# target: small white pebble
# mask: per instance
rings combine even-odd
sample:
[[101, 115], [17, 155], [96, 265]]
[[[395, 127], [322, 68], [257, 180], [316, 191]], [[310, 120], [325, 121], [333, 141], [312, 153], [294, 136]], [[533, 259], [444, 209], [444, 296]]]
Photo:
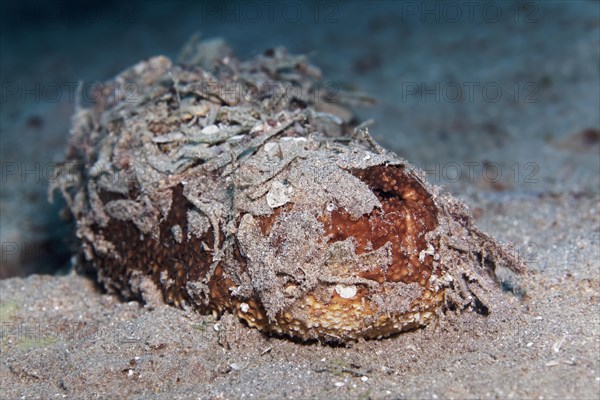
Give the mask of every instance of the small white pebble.
[[363, 376], [360, 378], [362, 382], [366, 382], [368, 381], [368, 377], [367, 376]]
[[241, 303], [240, 308], [243, 313], [247, 313], [249, 310], [249, 305], [246, 303]]
[[336, 382], [333, 384], [337, 387], [341, 387], [344, 386], [345, 383], [343, 382]]
[[206, 134], [215, 134], [219, 132], [220, 131], [219, 127], [213, 124], [214, 125], [209, 125], [205, 127], [201, 130], [201, 133]]
[[290, 201], [292, 194], [293, 196], [294, 190], [291, 186], [278, 181], [274, 181], [271, 185], [271, 188], [267, 194], [266, 199], [268, 205], [272, 208], [276, 208], [281, 206], [285, 204]]
[[353, 285], [348, 286], [339, 284], [341, 285], [336, 285], [335, 290], [340, 296], [341, 297], [345, 299], [350, 299], [354, 297], [356, 295], [357, 291], [357, 286]]

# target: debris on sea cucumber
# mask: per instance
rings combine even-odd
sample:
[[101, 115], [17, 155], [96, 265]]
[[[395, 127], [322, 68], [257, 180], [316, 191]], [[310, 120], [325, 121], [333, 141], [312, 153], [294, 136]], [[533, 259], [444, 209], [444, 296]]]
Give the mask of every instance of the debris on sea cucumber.
[[485, 313], [491, 308], [489, 294], [499, 290], [493, 271], [499, 265], [519, 273], [525, 268], [514, 252], [476, 228], [465, 205], [428, 183], [422, 172], [375, 143], [366, 129], [357, 128], [349, 106], [368, 99], [362, 95], [339, 93], [334, 100], [321, 84], [321, 73], [302, 56], [290, 55], [281, 47], [243, 62], [235, 58], [222, 40], [206, 42], [190, 41], [176, 65], [163, 55], [141, 62], [105, 83], [92, 108], [79, 108], [74, 114], [70, 147], [56, 183], [77, 223], [77, 236], [82, 240], [82, 263], [94, 267], [103, 286], [130, 298], [142, 298], [149, 286], [158, 289], [167, 303], [204, 313], [231, 313], [264, 332], [307, 340], [342, 342], [365, 338], [380, 338], [424, 326], [446, 310], [472, 310]]

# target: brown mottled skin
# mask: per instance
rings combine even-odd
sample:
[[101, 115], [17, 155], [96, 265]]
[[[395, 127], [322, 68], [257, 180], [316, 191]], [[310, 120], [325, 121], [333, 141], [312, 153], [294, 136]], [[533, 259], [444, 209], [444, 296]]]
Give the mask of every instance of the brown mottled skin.
[[[233, 312], [249, 325], [269, 333], [302, 339], [334, 342], [383, 337], [427, 325], [446, 305], [457, 310], [480, 309], [488, 293], [497, 288], [492, 276], [497, 263], [519, 272], [524, 267], [504, 246], [475, 228], [464, 205], [425, 182], [424, 175], [400, 158], [377, 145], [365, 130], [357, 129], [352, 137], [347, 136], [349, 111], [340, 106], [315, 102], [314, 86], [321, 73], [302, 59], [279, 49], [243, 63], [229, 55], [226, 49], [196, 56], [195, 51], [208, 51], [192, 43], [185, 54], [215, 67], [210, 72], [193, 63], [175, 66], [164, 56], [139, 63], [106, 84], [107, 88], [134, 83], [138, 90], [136, 103], [104, 90], [93, 108], [79, 108], [75, 116], [67, 161], [79, 167], [65, 170], [53, 187], [60, 189], [77, 223], [77, 235], [82, 241], [83, 262], [94, 268], [102, 285], [129, 298], [142, 298], [149, 283], [157, 288], [167, 303], [205, 313]], [[296, 92], [301, 98], [278, 97], [270, 92], [249, 99], [236, 97], [230, 92], [207, 92], [203, 83], [242, 84], [259, 88], [264, 81], [292, 82], [303, 90]]]

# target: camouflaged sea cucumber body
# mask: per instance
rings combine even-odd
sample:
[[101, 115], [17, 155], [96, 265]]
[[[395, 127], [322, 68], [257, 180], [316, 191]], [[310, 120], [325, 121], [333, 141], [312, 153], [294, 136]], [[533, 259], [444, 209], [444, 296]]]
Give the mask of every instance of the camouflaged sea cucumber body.
[[362, 338], [378, 338], [426, 325], [444, 308], [485, 310], [488, 306], [486, 293], [497, 290], [492, 269], [499, 264], [518, 271], [524, 268], [510, 251], [474, 227], [465, 206], [426, 182], [423, 174], [394, 154], [381, 149], [362, 128], [353, 133], [354, 121], [344, 104], [361, 100], [358, 96], [340, 95], [334, 103], [319, 86], [320, 72], [300, 56], [291, 56], [282, 49], [272, 50], [243, 63], [234, 58], [221, 41], [190, 42], [176, 67], [166, 57], [156, 57], [128, 69], [104, 85], [93, 107], [79, 109], [74, 116], [70, 149], [58, 185], [76, 222], [86, 264], [94, 266], [103, 285], [128, 297], [142, 297], [149, 284], [160, 289], [166, 302], [205, 313], [231, 312], [262, 331], [300, 338], [342, 342]]

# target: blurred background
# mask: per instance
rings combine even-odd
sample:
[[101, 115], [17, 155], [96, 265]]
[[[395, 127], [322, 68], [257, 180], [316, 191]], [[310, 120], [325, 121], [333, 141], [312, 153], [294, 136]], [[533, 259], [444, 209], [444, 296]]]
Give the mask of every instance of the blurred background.
[[[427, 171], [431, 183], [442, 185], [469, 203], [483, 197], [499, 203], [517, 197], [545, 197], [569, 193], [575, 196], [597, 196], [600, 191], [600, 6], [598, 1], [301, 1], [101, 1], [0, 1], [0, 154], [1, 160], [0, 191], [0, 278], [38, 273], [60, 273], [70, 270], [70, 256], [76, 244], [68, 221], [61, 217], [62, 203], [57, 195], [53, 204], [47, 201], [47, 187], [56, 163], [62, 160], [66, 146], [77, 83], [104, 81], [142, 59], [161, 54], [174, 58], [190, 35], [200, 31], [204, 38], [223, 37], [242, 60], [276, 46], [285, 46], [293, 53], [304, 53], [323, 71], [324, 79], [339, 86], [368, 93], [378, 101], [374, 106], [355, 110], [361, 120], [375, 119], [370, 132], [382, 144]], [[489, 210], [473, 208], [476, 219]]]

